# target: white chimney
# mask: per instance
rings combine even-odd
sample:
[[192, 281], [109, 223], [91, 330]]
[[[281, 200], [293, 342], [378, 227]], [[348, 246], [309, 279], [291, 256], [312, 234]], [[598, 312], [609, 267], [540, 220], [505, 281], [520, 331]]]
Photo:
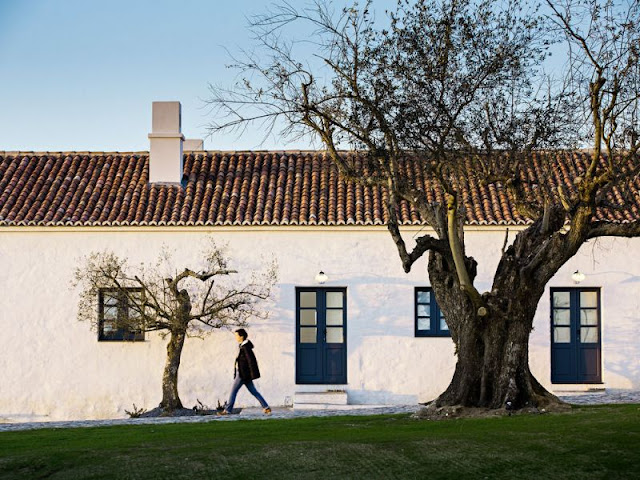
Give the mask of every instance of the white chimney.
[[180, 183], [183, 175], [183, 145], [184, 137], [181, 132], [181, 105], [179, 101], [152, 102], [152, 132], [147, 136], [150, 140], [149, 179], [150, 183]]

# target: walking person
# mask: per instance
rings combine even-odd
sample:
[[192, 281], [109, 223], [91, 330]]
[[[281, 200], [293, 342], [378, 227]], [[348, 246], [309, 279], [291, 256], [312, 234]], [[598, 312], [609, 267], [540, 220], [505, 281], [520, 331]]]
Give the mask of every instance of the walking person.
[[253, 384], [253, 380], [259, 378], [260, 374], [256, 358], [253, 352], [253, 343], [247, 339], [248, 335], [244, 329], [239, 329], [234, 332], [239, 345], [239, 352], [235, 362], [234, 373], [234, 381], [229, 399], [225, 408], [219, 415], [227, 415], [232, 413], [237, 394], [244, 384], [249, 391], [260, 403], [265, 414], [271, 414], [271, 410], [268, 404]]

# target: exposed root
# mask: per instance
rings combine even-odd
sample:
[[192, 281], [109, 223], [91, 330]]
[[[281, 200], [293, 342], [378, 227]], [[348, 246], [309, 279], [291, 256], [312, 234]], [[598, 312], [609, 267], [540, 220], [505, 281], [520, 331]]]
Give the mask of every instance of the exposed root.
[[467, 407], [461, 405], [445, 406], [440, 407], [433, 401], [411, 416], [413, 418], [423, 420], [446, 420], [458, 418], [491, 418], [515, 415], [540, 415], [550, 413], [566, 413], [572, 410], [571, 405], [560, 401], [556, 402], [550, 402], [543, 407], [534, 407], [530, 406], [512, 410], [506, 408], [494, 409], [489, 408]]
[[176, 417], [191, 416], [214, 415], [217, 413], [217, 410], [199, 410], [184, 408], [179, 408], [171, 410], [168, 410], [161, 407], [157, 407], [144, 413], [139, 416], [139, 418], [162, 417]]

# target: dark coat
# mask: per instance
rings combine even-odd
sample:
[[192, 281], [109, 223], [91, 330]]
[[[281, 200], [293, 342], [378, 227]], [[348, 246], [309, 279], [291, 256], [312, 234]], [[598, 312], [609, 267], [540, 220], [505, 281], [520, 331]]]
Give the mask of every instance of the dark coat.
[[[246, 381], [253, 380], [260, 378], [260, 372], [258, 366], [257, 360], [253, 352], [253, 345], [251, 341], [249, 341], [240, 347], [238, 356], [236, 360], [236, 369], [241, 379]], [[236, 372], [234, 372], [234, 377], [235, 379]]]

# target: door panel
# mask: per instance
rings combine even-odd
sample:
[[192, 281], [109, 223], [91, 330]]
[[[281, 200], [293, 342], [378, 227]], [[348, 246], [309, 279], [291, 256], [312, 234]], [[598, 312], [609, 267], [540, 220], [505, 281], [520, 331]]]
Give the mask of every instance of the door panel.
[[554, 383], [569, 383], [575, 376], [575, 372], [574, 363], [572, 357], [572, 350], [568, 348], [563, 349], [557, 348], [552, 349], [552, 359], [553, 379]]
[[578, 378], [586, 383], [599, 382], [601, 378], [600, 371], [600, 353], [599, 348], [582, 348], [579, 353]]
[[325, 381], [322, 383], [346, 383], [346, 361], [343, 348], [329, 347], [326, 351], [326, 364]]

